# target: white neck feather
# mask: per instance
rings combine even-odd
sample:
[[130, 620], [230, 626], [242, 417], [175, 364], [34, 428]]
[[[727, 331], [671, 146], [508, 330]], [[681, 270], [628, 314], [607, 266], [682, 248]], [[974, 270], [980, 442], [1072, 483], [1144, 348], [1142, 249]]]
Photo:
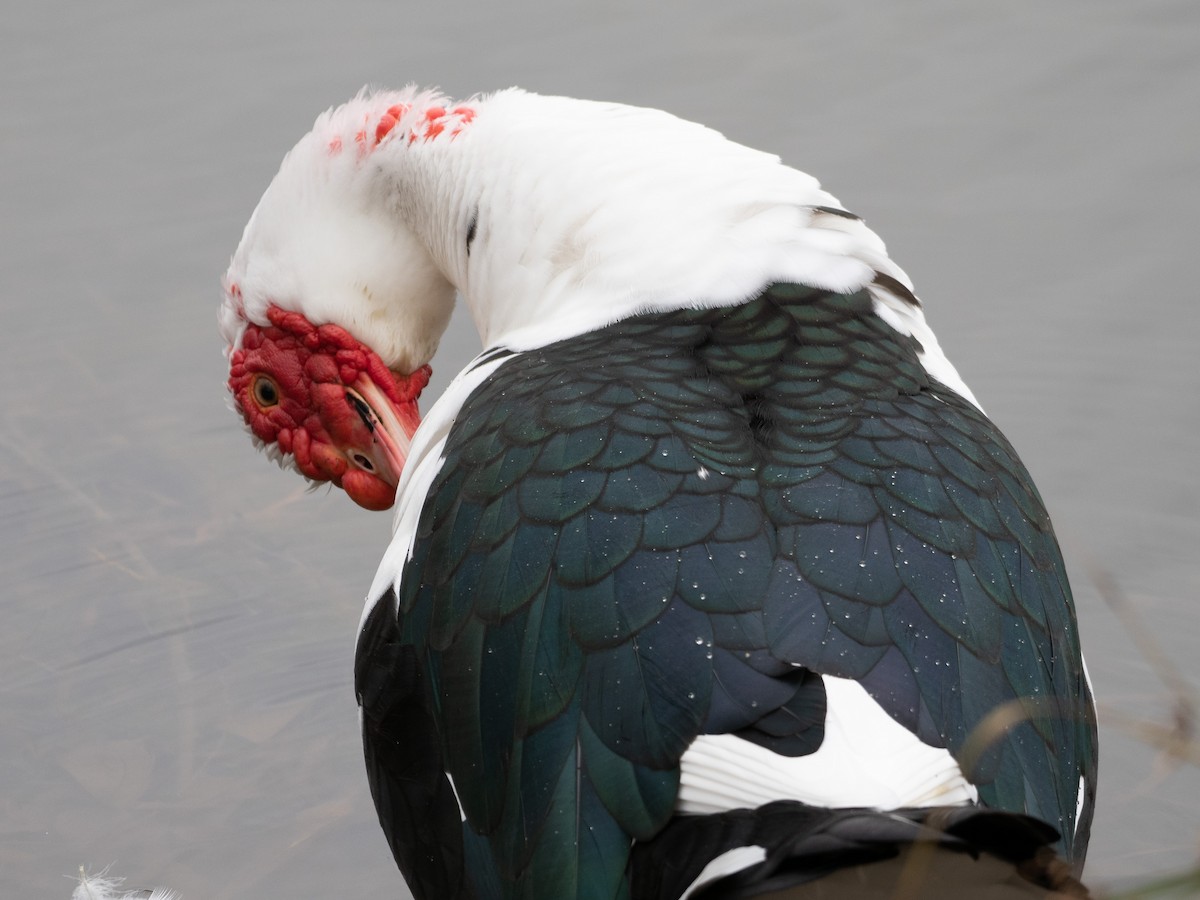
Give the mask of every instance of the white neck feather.
[[[584, 332], [641, 311], [732, 304], [750, 297], [772, 280], [792, 280], [843, 291], [862, 288], [881, 270], [907, 284], [907, 277], [889, 260], [880, 239], [858, 220], [813, 214], [814, 207], [841, 207], [811, 176], [782, 165], [776, 157], [730, 142], [714, 131], [655, 110], [535, 95], [511, 89], [474, 102], [478, 115], [454, 140], [386, 144], [378, 151], [396, 205], [467, 303], [485, 344], [525, 349]], [[469, 255], [466, 238], [473, 221], [476, 228]]]
[[[228, 296], [221, 326], [235, 345], [239, 320], [265, 321], [265, 307], [273, 302], [301, 312], [316, 323], [333, 321], [347, 328], [397, 370], [408, 371], [430, 360], [448, 321], [455, 289], [464, 297], [486, 347], [532, 348], [589, 331], [639, 312], [728, 305], [750, 298], [772, 281], [793, 281], [844, 292], [870, 287], [884, 321], [923, 342], [925, 366], [937, 377], [973, 399], [940, 350], [919, 309], [889, 294], [878, 272], [911, 289], [907, 276], [888, 257], [882, 241], [857, 218], [829, 213], [842, 206], [810, 176], [781, 164], [778, 158], [729, 141], [716, 132], [656, 110], [530, 94], [514, 89], [454, 105], [438, 94], [407, 91], [361, 96], [324, 116], [292, 152], [251, 219], [226, 280], [241, 290]], [[399, 120], [376, 142], [381, 115], [400, 106]]]

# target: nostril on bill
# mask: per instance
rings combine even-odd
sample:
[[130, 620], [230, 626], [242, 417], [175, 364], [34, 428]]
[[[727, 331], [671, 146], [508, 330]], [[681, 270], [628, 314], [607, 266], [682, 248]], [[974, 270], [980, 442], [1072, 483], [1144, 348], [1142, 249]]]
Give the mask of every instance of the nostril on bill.
[[355, 409], [366, 427], [373, 433], [376, 427], [374, 417], [369, 405], [353, 392], [347, 392], [346, 396], [348, 400]]

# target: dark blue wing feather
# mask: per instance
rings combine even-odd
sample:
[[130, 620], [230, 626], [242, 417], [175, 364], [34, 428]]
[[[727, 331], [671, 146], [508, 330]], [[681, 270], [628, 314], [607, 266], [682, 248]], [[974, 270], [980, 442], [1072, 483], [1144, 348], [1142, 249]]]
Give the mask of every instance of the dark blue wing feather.
[[451, 432], [399, 588], [398, 644], [419, 671], [422, 722], [432, 726], [467, 819], [465, 854], [485, 843], [506, 896], [623, 897], [630, 839], [648, 840], [672, 817], [679, 757], [700, 732], [732, 732], [791, 756], [814, 751], [821, 740], [826, 705], [820, 674], [856, 678], [892, 717], [924, 740], [960, 755], [972, 731], [995, 707], [1028, 700], [1030, 716], [990, 745], [971, 774], [986, 805], [1035, 815], [1061, 829], [1065, 851], [1081, 857], [1088, 826], [1074, 827], [1079, 777], [1094, 785], [1094, 730], [1063, 563], [1041, 501], [1013, 449], [977, 408], [928, 376], [917, 360], [919, 346], [875, 317], [867, 292], [845, 295], [777, 284], [741, 307], [647, 315], [507, 360], [465, 403]]

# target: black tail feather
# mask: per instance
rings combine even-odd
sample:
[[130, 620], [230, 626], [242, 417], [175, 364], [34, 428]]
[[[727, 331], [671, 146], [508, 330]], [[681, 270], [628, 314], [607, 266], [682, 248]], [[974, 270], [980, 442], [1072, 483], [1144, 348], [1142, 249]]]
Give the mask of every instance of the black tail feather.
[[[948, 807], [884, 812], [867, 809], [824, 809], [786, 801], [712, 816], [678, 816], [652, 841], [636, 845], [631, 862], [632, 896], [641, 900], [676, 900], [691, 888], [688, 900], [800, 900], [804, 898], [916, 898], [969, 896], [974, 900], [1026, 897], [1089, 897], [1088, 892], [1051, 848], [1059, 836], [1051, 826], [1027, 816], [972, 807]], [[761, 852], [742, 850], [740, 870], [718, 874], [707, 872], [703, 884], [695, 883], [710, 862], [741, 848], [761, 848]]]

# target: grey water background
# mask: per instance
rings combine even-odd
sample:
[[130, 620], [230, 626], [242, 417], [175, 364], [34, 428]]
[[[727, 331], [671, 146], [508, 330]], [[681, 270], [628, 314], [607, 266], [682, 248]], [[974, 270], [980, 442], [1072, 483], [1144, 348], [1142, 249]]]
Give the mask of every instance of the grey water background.
[[[222, 353], [214, 322], [218, 280], [248, 216], [283, 154], [322, 110], [369, 84], [438, 84], [454, 97], [507, 86], [668, 108], [811, 172], [876, 229], [913, 278], [945, 350], [1032, 469], [1056, 522], [1073, 576], [1088, 661], [1102, 709], [1101, 787], [1088, 875], [1105, 887], [1191, 865], [1200, 839], [1200, 776], [1128, 732], [1123, 716], [1170, 725], [1171, 695], [1098, 590], [1093, 571], [1111, 576], [1185, 678], [1195, 685], [1200, 617], [1200, 347], [1196, 268], [1200, 228], [1200, 6], [1192, 0], [1102, 0], [718, 2], [457, 5], [384, 2], [51, 2], [7, 6], [0, 35], [0, 820], [0, 895], [65, 899], [80, 865], [128, 876], [130, 886], [173, 886], [188, 900], [407, 895], [376, 823], [362, 771], [350, 666], [361, 602], [390, 534], [389, 516], [361, 512], [338, 492], [313, 492], [257, 455], [224, 402]], [[434, 394], [478, 347], [468, 322], [458, 316], [435, 362]]]

